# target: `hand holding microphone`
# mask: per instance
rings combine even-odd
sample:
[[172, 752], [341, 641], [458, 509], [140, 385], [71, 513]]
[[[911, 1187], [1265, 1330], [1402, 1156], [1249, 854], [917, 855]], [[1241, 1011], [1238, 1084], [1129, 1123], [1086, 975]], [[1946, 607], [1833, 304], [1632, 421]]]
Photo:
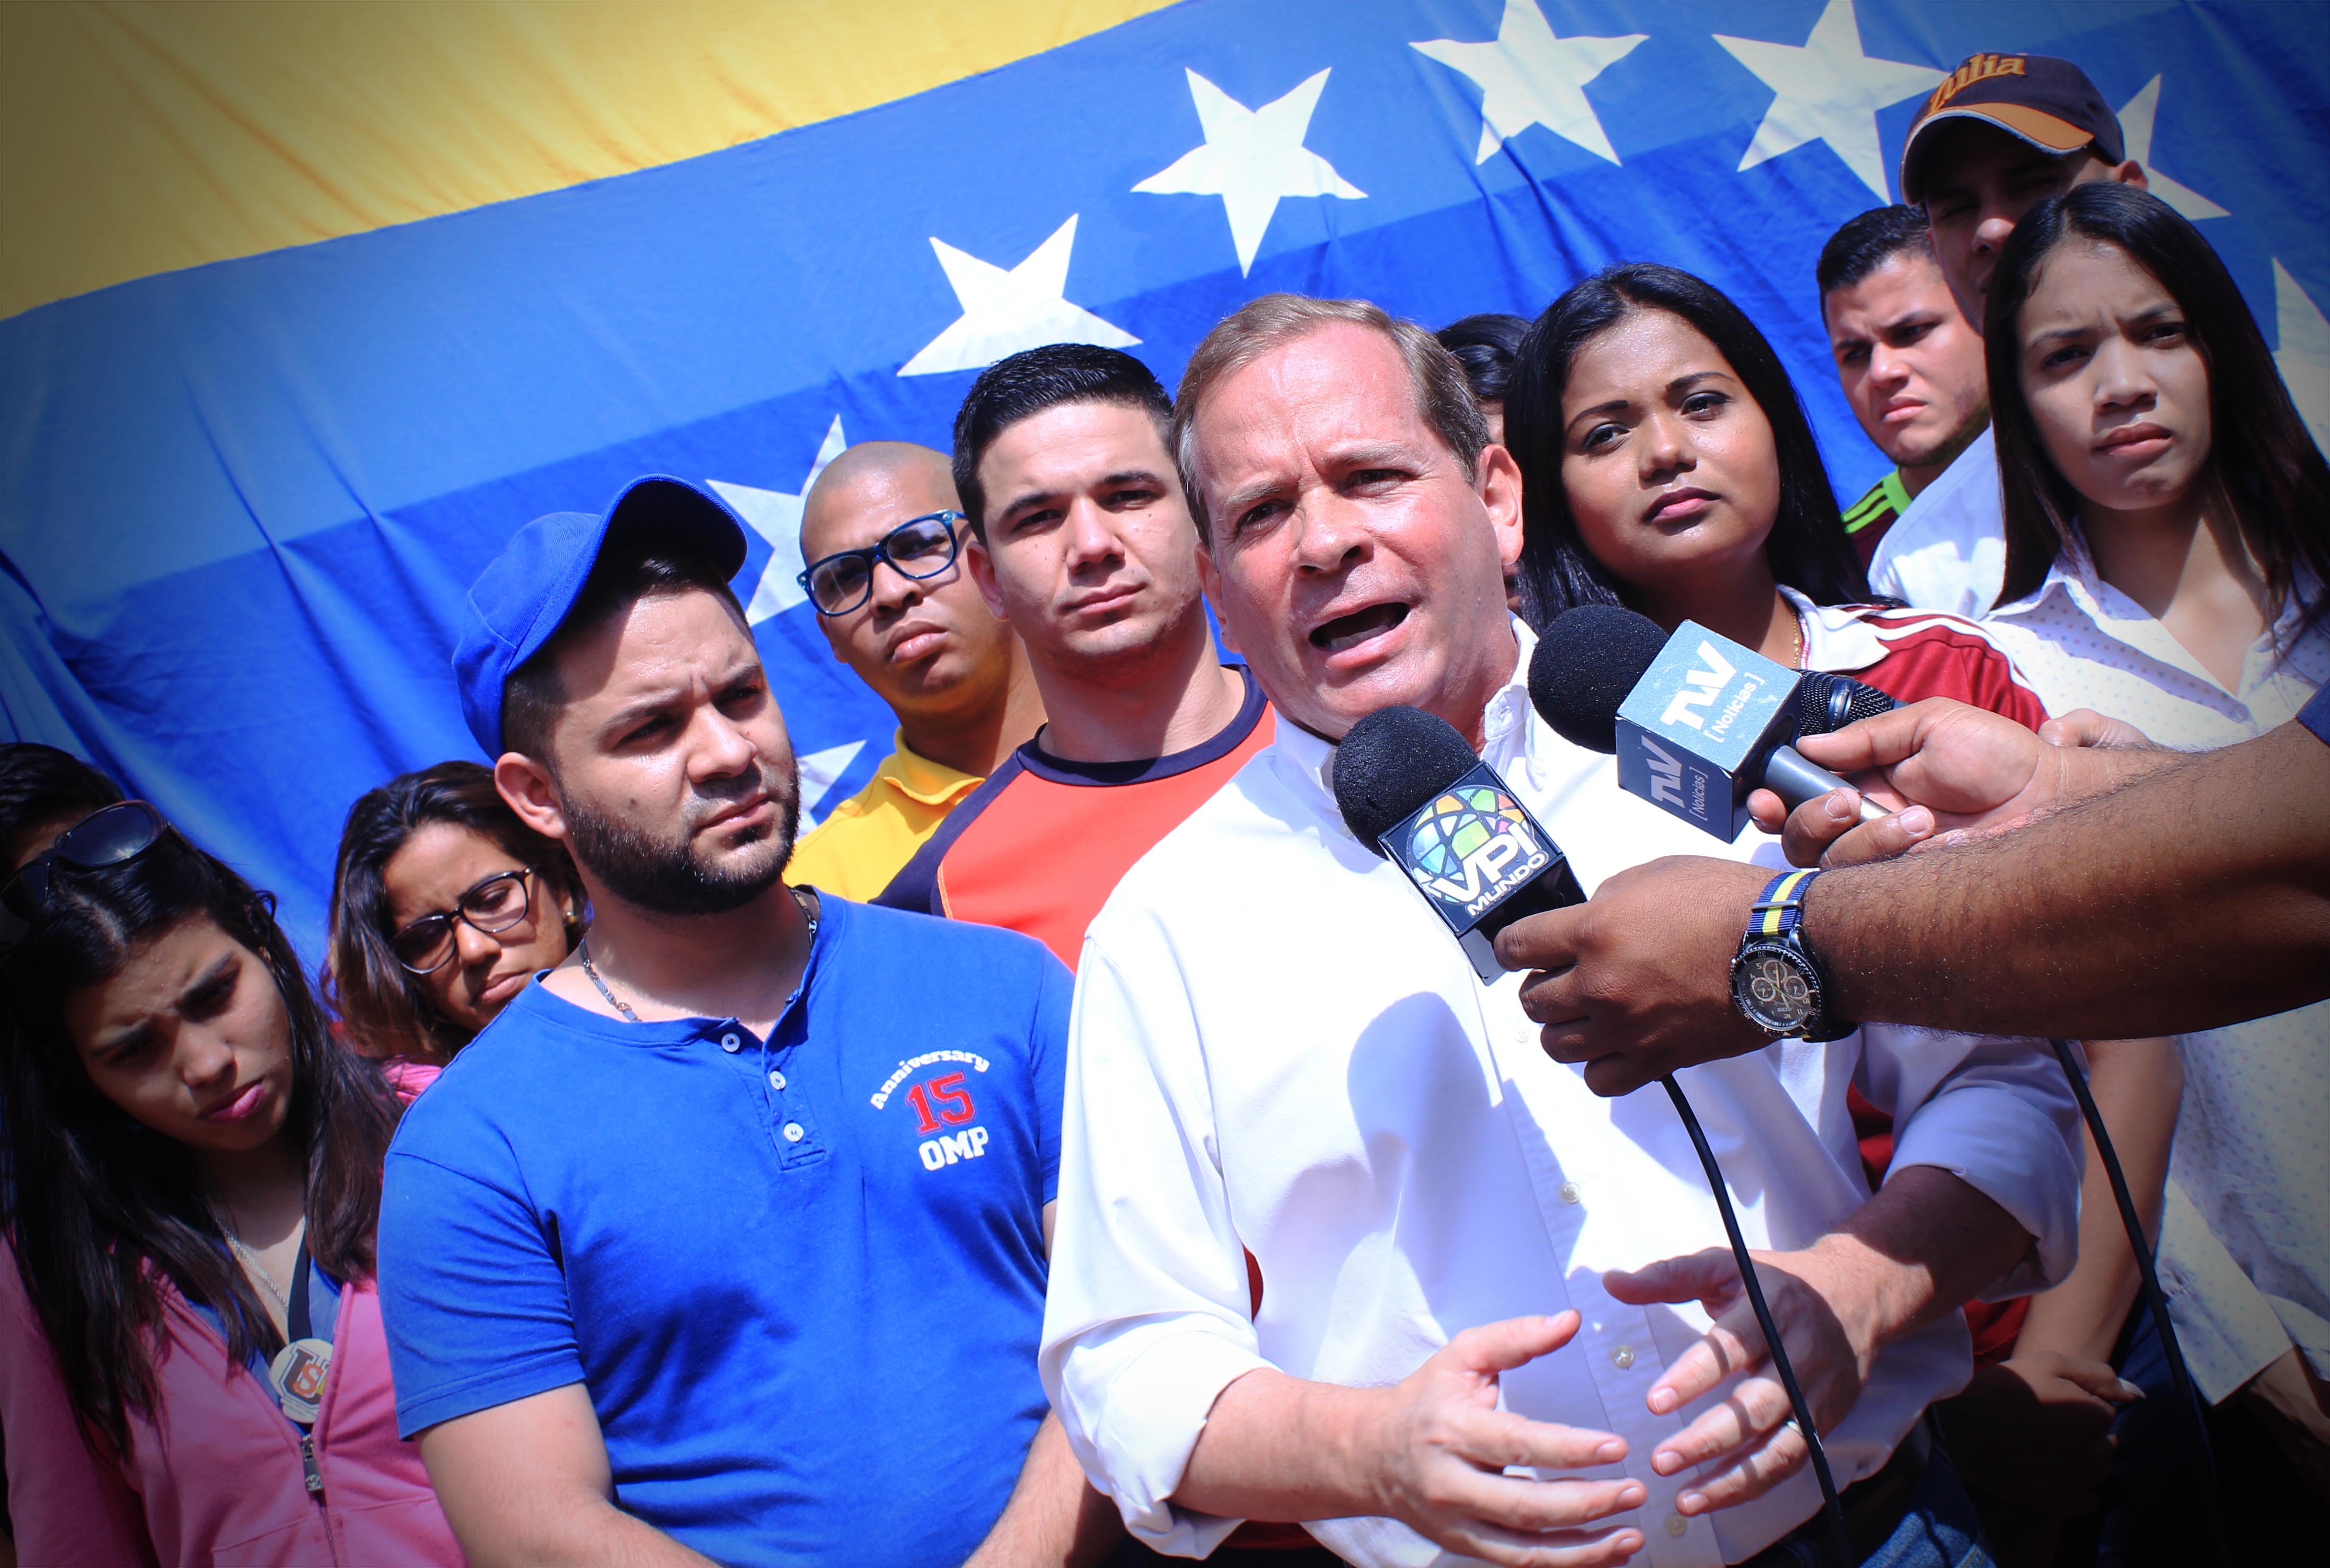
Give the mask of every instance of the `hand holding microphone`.
[[[1946, 836], [2004, 827], [2061, 801], [2083, 795], [2157, 752], [2139, 730], [2084, 709], [2050, 722], [2036, 734], [2009, 718], [1945, 699], [1930, 699], [1800, 742], [1808, 759], [1852, 775], [1860, 790], [1787, 803], [1766, 790], [1750, 796], [1750, 811], [1759, 828], [1779, 834], [1791, 864], [1831, 868], [1885, 860]], [[1897, 814], [1871, 820], [1864, 808], [1872, 799]]]
[[[1689, 620], [1671, 637], [1646, 617], [1615, 605], [1586, 605], [1558, 617], [1539, 641], [1529, 675], [1532, 703], [1549, 726], [1573, 743], [1617, 757], [1620, 787], [1728, 842], [1747, 825], [1750, 792], [1770, 790], [1792, 808], [1845, 787], [1845, 780], [1809, 761], [1794, 743], [1893, 708], [1890, 695], [1843, 675], [1790, 670]], [[1871, 805], [1865, 820], [1885, 814]]]
[[[1519, 924], [1565, 927], [1594, 913], [1559, 848], [1451, 724], [1421, 710], [1394, 705], [1353, 724], [1336, 751], [1331, 780], [1340, 811], [1356, 838], [1399, 867], [1452, 931], [1484, 984], [1501, 978], [1503, 949]], [[1842, 1565], [1844, 1525], [1838, 1488], [1818, 1435], [1819, 1427], [1849, 1409], [1866, 1365], [1814, 1334], [1808, 1340], [1827, 1392], [1842, 1387], [1830, 1373], [1851, 1366], [1850, 1391], [1817, 1407], [1806, 1398], [1784, 1328], [1771, 1309], [1711, 1148], [1681, 1087], [1669, 1076], [1663, 1084], [1700, 1157], [1730, 1242], [1735, 1280], [1753, 1315], [1757, 1354], [1768, 1354], [1778, 1384], [1753, 1378], [1740, 1384], [1721, 1414], [1704, 1416], [1662, 1447], [1653, 1467], [1670, 1475], [1691, 1464], [1729, 1466], [1690, 1492], [1685, 1512], [1726, 1507], [1753, 1498], [1808, 1461], [1816, 1474], [1829, 1521], [1828, 1554]], [[1695, 1373], [1679, 1364], [1651, 1408], [1662, 1414], [1713, 1388], [1724, 1362], [1741, 1365], [1750, 1342], [1720, 1318]], [[1724, 1296], [1703, 1259], [1654, 1264], [1643, 1276], [1613, 1277], [1612, 1289], [1640, 1289], [1642, 1301]], [[1776, 1395], [1750, 1412], [1740, 1403], [1751, 1393]], [[1853, 694], [1825, 692], [1822, 696], [1849, 710]], [[1567, 977], [1534, 976], [1530, 987], [1540, 989]], [[1834, 1323], [1824, 1310], [1809, 1320]]]
[[[1823, 799], [1846, 785], [1798, 753], [1793, 745], [1893, 706], [1886, 694], [1834, 674], [1791, 671], [1688, 621], [1671, 638], [1653, 621], [1619, 606], [1583, 606], [1559, 616], [1540, 638], [1530, 669], [1531, 701], [1549, 725], [1575, 744], [1617, 756], [1620, 786], [1729, 843], [1745, 824], [1750, 792], [1771, 789], [1791, 804]], [[1759, 1049], [1771, 1039], [1734, 1006], [1730, 975], [1750, 906], [1771, 878], [1768, 870], [1726, 861], [1676, 857], [1634, 868], [1605, 881], [1591, 903], [1512, 925], [1496, 940], [1497, 957], [1509, 968], [1531, 970], [1521, 1000], [1554, 1059], [1585, 1065], [1586, 1084], [1600, 1095], [1624, 1094], [1683, 1066]]]

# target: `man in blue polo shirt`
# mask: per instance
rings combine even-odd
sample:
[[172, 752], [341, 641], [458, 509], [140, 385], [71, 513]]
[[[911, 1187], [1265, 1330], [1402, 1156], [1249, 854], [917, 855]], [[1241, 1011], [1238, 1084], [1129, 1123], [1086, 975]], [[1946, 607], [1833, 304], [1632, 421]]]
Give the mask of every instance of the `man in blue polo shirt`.
[[752, 637], [726, 581], [744, 562], [743, 532], [718, 501], [677, 479], [632, 484], [601, 515], [558, 514], [530, 523], [478, 580], [454, 664], [466, 714], [513, 809], [574, 855], [594, 915], [577, 953], [524, 989], [408, 1113], [387, 1157], [379, 1277], [400, 1408], [463, 1548], [477, 1561], [883, 1564], [1085, 1561], [1104, 1548], [1112, 1512], [1090, 1492], [1047, 1412], [1035, 1369], [1058, 1150], [1068, 972], [1031, 939], [790, 891], [780, 879], [797, 828], [796, 765]]

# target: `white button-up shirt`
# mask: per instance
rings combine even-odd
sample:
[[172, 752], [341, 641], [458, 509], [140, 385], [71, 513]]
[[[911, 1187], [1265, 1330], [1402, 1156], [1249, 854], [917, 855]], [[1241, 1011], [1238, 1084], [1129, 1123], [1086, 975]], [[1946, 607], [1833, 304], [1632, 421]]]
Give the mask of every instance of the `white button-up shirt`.
[[[2295, 1344], [2322, 1376], [2330, 1377], [2330, 1002], [2179, 1040], [2185, 1075], [2157, 1258], [2182, 1346], [2197, 1384], [2212, 1402], [2223, 1399]], [[2245, 655], [2237, 688], [2228, 690], [2145, 609], [2099, 577], [2075, 541], [2032, 596], [1999, 609], [1984, 629], [2010, 652], [2053, 713], [2085, 706], [2136, 724], [2162, 745], [2212, 750], [2247, 740], [2287, 722], [2330, 677], [2330, 631], [2299, 631], [2302, 616], [2295, 598]]]
[[1875, 593], [1900, 600], [1913, 608], [1941, 610], [1978, 620], [1989, 614], [2003, 586], [2005, 552], [1999, 475], [1993, 432], [1986, 428], [1910, 505], [1880, 541], [1871, 564], [1870, 581]]
[[[1602, 1289], [1601, 1272], [1726, 1244], [1720, 1220], [1681, 1121], [1658, 1089], [1605, 1100], [1544, 1053], [1512, 975], [1486, 987], [1404, 874], [1350, 836], [1323, 776], [1331, 748], [1293, 724], [1128, 874], [1090, 929], [1078, 977], [1042, 1376], [1077, 1455], [1145, 1542], [1177, 1554], [1209, 1552], [1236, 1525], [1169, 1505], [1216, 1396], [1235, 1378], [1260, 1366], [1350, 1386], [1396, 1383], [1465, 1327], [1576, 1307], [1585, 1325], [1570, 1346], [1502, 1377], [1502, 1403], [1530, 1418], [1619, 1432], [1630, 1445], [1622, 1470], [1645, 1486], [1646, 1560], [1665, 1568], [1738, 1563], [1814, 1514], [1819, 1496], [1808, 1470], [1748, 1506], [1684, 1521], [1672, 1504], [1691, 1478], [1653, 1476], [1650, 1454], [1724, 1391], [1663, 1418], [1646, 1410], [1647, 1390], [1708, 1326], [1697, 1307], [1629, 1308]], [[1723, 1168], [1752, 1246], [1801, 1248], [1833, 1228], [1868, 1197], [1845, 1100], [1851, 1082], [1900, 1123], [1895, 1163], [1952, 1170], [2005, 1207], [2039, 1242], [1997, 1296], [2044, 1288], [2072, 1262], [2080, 1170], [2074, 1106], [2057, 1070], [2032, 1044], [1875, 1027], [1827, 1045], [1791, 1041], [1681, 1074]], [[1584, 885], [1663, 853], [1723, 853], [1702, 834], [1618, 790], [1612, 760], [1568, 745], [1535, 717], [1522, 680], [1534, 639], [1516, 622], [1520, 660], [1487, 710], [1485, 757], [1569, 855]], [[1954, 1315], [1887, 1348], [1828, 1449], [1841, 1484], [1881, 1466], [1928, 1403], [1960, 1387], [1971, 1368], [1963, 1320]], [[1310, 1526], [1336, 1553], [1362, 1565], [1449, 1561], [1403, 1524], [1349, 1518]], [[1251, 1311], [1248, 1254], [1261, 1279], [1261, 1308]]]
[[2070, 541], [2034, 593], [1992, 611], [1983, 629], [2012, 656], [2051, 714], [2087, 706], [2135, 724], [2158, 744], [2188, 750], [2215, 749], [2249, 739], [2292, 719], [2316, 689], [2330, 680], [2330, 637], [2319, 628], [2299, 636], [2302, 615], [2295, 599], [2246, 653], [2237, 688], [2229, 690], [2148, 610], [2099, 576], [2083, 547]]

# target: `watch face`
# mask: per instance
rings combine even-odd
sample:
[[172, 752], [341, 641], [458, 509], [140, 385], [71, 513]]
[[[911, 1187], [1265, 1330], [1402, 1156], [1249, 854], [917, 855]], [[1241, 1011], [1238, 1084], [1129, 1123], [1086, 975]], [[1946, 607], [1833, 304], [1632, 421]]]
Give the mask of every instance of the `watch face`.
[[1736, 1001], [1752, 1022], [1775, 1034], [1788, 1034], [1802, 1028], [1817, 1009], [1818, 999], [1805, 968], [1794, 955], [1776, 946], [1751, 949], [1740, 956], [1735, 971], [1733, 988]]

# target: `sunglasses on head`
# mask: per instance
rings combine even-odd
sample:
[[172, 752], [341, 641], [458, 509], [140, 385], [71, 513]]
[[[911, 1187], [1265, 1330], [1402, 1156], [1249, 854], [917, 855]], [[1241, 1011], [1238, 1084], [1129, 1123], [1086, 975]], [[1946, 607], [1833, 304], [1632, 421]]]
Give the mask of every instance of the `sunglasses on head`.
[[0, 888], [0, 947], [12, 947], [23, 939], [48, 896], [59, 867], [99, 869], [127, 863], [149, 851], [169, 830], [169, 826], [150, 802], [128, 800], [101, 808], [62, 833], [47, 850], [17, 870]]
[[968, 521], [962, 512], [945, 510], [910, 519], [887, 533], [873, 544], [821, 557], [798, 574], [797, 580], [819, 614], [836, 617], [852, 612], [870, 600], [876, 565], [884, 562], [909, 580], [923, 581], [942, 573], [957, 559], [960, 539], [958, 525]]

